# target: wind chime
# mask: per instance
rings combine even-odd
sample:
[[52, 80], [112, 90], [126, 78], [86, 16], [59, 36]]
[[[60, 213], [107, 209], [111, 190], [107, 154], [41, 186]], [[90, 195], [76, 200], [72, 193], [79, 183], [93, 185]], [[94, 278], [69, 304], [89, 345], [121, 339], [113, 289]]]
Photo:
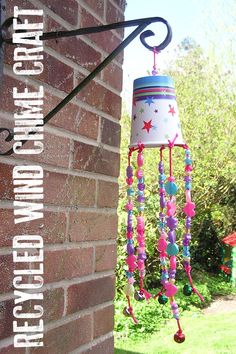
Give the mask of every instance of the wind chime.
[[[127, 253], [126, 264], [128, 268], [126, 272], [127, 280], [124, 291], [128, 301], [128, 306], [124, 308], [124, 315], [132, 317], [134, 323], [138, 323], [131, 305], [132, 296], [138, 301], [145, 299], [149, 301], [150, 297], [158, 298], [158, 302], [163, 305], [169, 301], [172, 313], [177, 322], [178, 330], [173, 337], [177, 343], [181, 343], [186, 339], [180, 324], [179, 310], [175, 297], [178, 290], [175, 283], [176, 271], [176, 261], [179, 250], [176, 240], [176, 231], [178, 224], [176, 212], [176, 197], [178, 189], [173, 172], [172, 152], [175, 147], [181, 147], [184, 151], [185, 173], [184, 177], [186, 201], [183, 210], [186, 217], [185, 224], [185, 231], [182, 242], [183, 266], [188, 278], [189, 283], [184, 286], [183, 293], [188, 296], [195, 292], [203, 302], [203, 298], [194, 286], [191, 275], [190, 255], [191, 227], [191, 219], [195, 214], [195, 205], [191, 198], [191, 176], [193, 168], [190, 151], [182, 136], [173, 80], [168, 76], [159, 76], [156, 69], [156, 56], [158, 52], [154, 46], [154, 62], [152, 75], [135, 79], [133, 87], [133, 100], [131, 134], [130, 144], [128, 156], [128, 165], [126, 170], [127, 196], [127, 226], [126, 230], [127, 242]], [[159, 180], [159, 237], [157, 241], [161, 270], [161, 288], [156, 296], [152, 296], [144, 287], [146, 251], [145, 246], [145, 181], [143, 169], [144, 159], [143, 151], [148, 148], [160, 148], [160, 160], [158, 164]], [[169, 170], [166, 178], [163, 157], [163, 149], [168, 149]], [[139, 288], [135, 291], [134, 284], [134, 274], [137, 269], [139, 276]], [[137, 168], [135, 173], [131, 161], [134, 152], [137, 152]], [[137, 180], [137, 191], [134, 190], [134, 174]], [[136, 217], [136, 226], [133, 225], [134, 213]], [[136, 232], [136, 248], [134, 238], [134, 232]]]

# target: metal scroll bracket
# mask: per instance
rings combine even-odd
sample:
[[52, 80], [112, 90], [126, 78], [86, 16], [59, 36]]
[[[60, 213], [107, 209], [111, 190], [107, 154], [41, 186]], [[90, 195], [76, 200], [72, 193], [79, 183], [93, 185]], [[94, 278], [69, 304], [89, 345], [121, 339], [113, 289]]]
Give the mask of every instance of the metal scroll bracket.
[[[170, 26], [166, 20], [160, 17], [152, 17], [150, 18], [138, 19], [94, 27], [82, 28], [69, 31], [60, 31], [44, 33], [41, 37], [42, 40], [48, 40], [84, 35], [106, 31], [114, 29], [137, 26], [136, 27], [133, 32], [126, 37], [104, 60], [82, 81], [53, 109], [44, 117], [44, 125], [69, 102], [100, 72], [126, 47], [130, 44], [130, 42], [140, 34], [140, 38], [141, 42], [147, 49], [159, 51], [163, 50], [170, 42], [172, 38], [172, 31]], [[160, 22], [167, 26], [167, 35], [163, 42], [154, 47], [149, 46], [146, 41], [146, 38], [156, 35], [150, 30], [142, 31], [149, 25], [156, 22]], [[1, 51], [4, 45], [14, 45], [12, 42], [12, 38], [6, 38], [7, 29], [12, 25], [13, 18], [9, 18], [4, 22], [0, 28], [0, 43]], [[0, 133], [7, 131], [9, 135], [5, 139], [6, 141], [10, 141], [14, 138], [14, 134], [12, 130], [7, 128], [0, 128]], [[13, 154], [13, 148], [5, 152], [0, 152], [0, 155], [4, 156]], [[22, 144], [26, 143], [28, 140], [23, 140]], [[30, 132], [29, 134], [34, 134], [34, 132]]]

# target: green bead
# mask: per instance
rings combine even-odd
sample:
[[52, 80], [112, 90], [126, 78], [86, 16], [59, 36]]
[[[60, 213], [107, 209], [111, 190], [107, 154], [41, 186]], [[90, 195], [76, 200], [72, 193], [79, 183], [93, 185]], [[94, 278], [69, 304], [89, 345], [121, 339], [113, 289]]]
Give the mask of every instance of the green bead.
[[185, 286], [184, 284], [183, 290], [183, 294], [186, 296], [190, 296], [191, 295], [193, 290], [192, 291], [192, 287], [188, 284], [186, 284]]
[[161, 304], [165, 304], [169, 301], [168, 300], [167, 296], [163, 295], [160, 295], [158, 298], [158, 302]]
[[167, 252], [169, 256], [174, 256], [178, 254], [179, 250], [179, 249], [176, 243], [169, 243], [167, 247]]

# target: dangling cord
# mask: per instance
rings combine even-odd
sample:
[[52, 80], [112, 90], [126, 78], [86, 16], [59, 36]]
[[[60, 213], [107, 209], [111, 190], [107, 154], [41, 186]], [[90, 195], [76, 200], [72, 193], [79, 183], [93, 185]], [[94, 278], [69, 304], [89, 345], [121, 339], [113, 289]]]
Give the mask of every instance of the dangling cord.
[[137, 257], [137, 261], [140, 279], [139, 289], [139, 293], [134, 294], [137, 300], [141, 300], [145, 297], [147, 301], [153, 296], [143, 288], [143, 284], [145, 275], [145, 263], [146, 257], [145, 246], [145, 225], [144, 214], [145, 202], [144, 189], [145, 191], [144, 174], [142, 168], [144, 161], [143, 153], [144, 145], [139, 143], [138, 147], [137, 164], [138, 168], [136, 174], [138, 182], [137, 187], [138, 188], [137, 193], [137, 203], [138, 207], [137, 224], [137, 237], [138, 245], [137, 252], [138, 256]]
[[156, 48], [157, 47], [153, 47], [154, 61], [152, 73], [153, 76], [156, 76], [158, 74], [156, 64], [156, 57], [159, 52]]
[[137, 259], [134, 253], [135, 253], [133, 237], [133, 223], [132, 225], [133, 217], [133, 206], [134, 208], [133, 200], [134, 196], [133, 181], [133, 169], [130, 163], [130, 160], [132, 155], [133, 149], [130, 149], [128, 156], [128, 165], [126, 170], [126, 174], [127, 192], [128, 201], [126, 205], [127, 214], [127, 226], [126, 230], [127, 244], [127, 251], [128, 257], [127, 255], [126, 263], [128, 266], [128, 271], [126, 271], [126, 275], [129, 282], [125, 285], [124, 292], [128, 301], [128, 309], [126, 306], [123, 311], [124, 315], [133, 317], [132, 318], [135, 324], [139, 323], [135, 318], [133, 312], [130, 302], [130, 296], [134, 296], [134, 272], [137, 267]]
[[166, 184], [165, 187], [166, 192], [169, 196], [169, 200], [167, 203], [167, 208], [166, 213], [167, 215], [166, 222], [169, 229], [168, 236], [167, 254], [168, 254], [170, 261], [169, 277], [169, 281], [164, 284], [166, 296], [170, 297], [170, 303], [173, 316], [176, 320], [178, 325], [178, 330], [174, 336], [174, 340], [179, 343], [182, 343], [185, 339], [185, 337], [180, 326], [179, 313], [178, 306], [175, 301], [174, 297], [178, 290], [175, 284], [176, 268], [176, 257], [179, 251], [179, 249], [176, 243], [176, 229], [178, 224], [178, 220], [175, 216], [176, 211], [175, 198], [178, 188], [174, 181], [176, 180], [173, 175], [172, 160], [172, 150], [174, 146], [175, 141], [178, 135], [176, 135], [173, 141], [169, 141], [169, 159], [170, 175]]
[[192, 165], [192, 161], [190, 155], [190, 151], [188, 147], [184, 145], [185, 153], [185, 178], [184, 176], [185, 188], [186, 202], [183, 210], [186, 216], [186, 221], [185, 225], [186, 229], [183, 239], [183, 250], [184, 268], [189, 280], [190, 285], [186, 284], [183, 289], [183, 293], [187, 296], [190, 296], [193, 291], [199, 297], [202, 302], [204, 299], [202, 296], [194, 286], [191, 275], [190, 257], [190, 253], [189, 246], [191, 238], [191, 218], [195, 216], [195, 204], [191, 200], [191, 180], [192, 182], [191, 174], [193, 169]]
[[159, 224], [159, 228], [160, 236], [157, 244], [157, 248], [159, 253], [161, 269], [161, 279], [162, 289], [154, 298], [158, 297], [158, 302], [161, 304], [165, 304], [169, 299], [164, 295], [165, 291], [164, 285], [168, 280], [169, 276], [168, 274], [168, 270], [166, 258], [167, 256], [166, 252], [167, 246], [167, 235], [165, 231], [165, 226], [166, 226], [164, 210], [166, 206], [165, 195], [165, 188], [164, 184], [166, 177], [164, 173], [163, 155], [164, 145], [160, 149], [160, 160], [158, 165], [159, 177], [159, 187], [160, 203]]

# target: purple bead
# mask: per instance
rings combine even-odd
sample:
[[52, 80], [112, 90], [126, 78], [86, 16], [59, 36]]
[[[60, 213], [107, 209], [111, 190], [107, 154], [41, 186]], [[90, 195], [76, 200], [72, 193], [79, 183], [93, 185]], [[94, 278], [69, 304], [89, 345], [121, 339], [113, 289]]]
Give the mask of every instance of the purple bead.
[[129, 178], [133, 176], [133, 170], [131, 166], [128, 166], [126, 170], [126, 176], [129, 177]]
[[145, 189], [145, 184], [143, 183], [139, 183], [138, 185], [138, 189], [142, 191]]
[[191, 176], [185, 176], [184, 179], [185, 182], [191, 182], [192, 179]]
[[176, 218], [172, 216], [171, 216], [167, 218], [167, 226], [171, 229], [175, 229], [177, 227], [178, 223], [178, 222], [177, 218]]
[[127, 251], [129, 255], [133, 255], [135, 250], [134, 249], [133, 245], [129, 243], [127, 245]]
[[141, 253], [139, 254], [138, 255], [138, 259], [140, 260], [144, 260], [145, 261], [147, 257], [146, 258], [146, 253]]
[[145, 197], [143, 196], [139, 196], [138, 195], [137, 200], [139, 203], [144, 203], [145, 201]]
[[178, 308], [178, 306], [175, 302], [171, 307], [172, 310], [177, 310]]
[[184, 239], [183, 242], [183, 246], [189, 246], [189, 242], [190, 243], [188, 240]]
[[187, 229], [189, 229], [191, 226], [191, 217], [187, 217], [186, 220], [186, 224], [185, 224]]
[[160, 204], [161, 208], [165, 208], [166, 202], [165, 204], [165, 199], [164, 195], [161, 195], [160, 198]]
[[183, 265], [184, 263], [184, 267], [189, 266], [191, 264], [187, 261], [184, 261]]
[[176, 274], [176, 270], [170, 270], [169, 273], [169, 277], [173, 279], [174, 279]]
[[163, 162], [159, 162], [158, 167], [158, 169], [159, 173], [163, 174], [164, 173], [164, 169]]
[[176, 239], [176, 234], [174, 230], [170, 230], [168, 233], [168, 239], [170, 243], [175, 243]]
[[163, 213], [159, 213], [159, 217], [162, 218], [166, 217], [165, 216], [165, 214]]
[[127, 231], [130, 232], [134, 231], [133, 230], [133, 227], [128, 225], [127, 227]]

